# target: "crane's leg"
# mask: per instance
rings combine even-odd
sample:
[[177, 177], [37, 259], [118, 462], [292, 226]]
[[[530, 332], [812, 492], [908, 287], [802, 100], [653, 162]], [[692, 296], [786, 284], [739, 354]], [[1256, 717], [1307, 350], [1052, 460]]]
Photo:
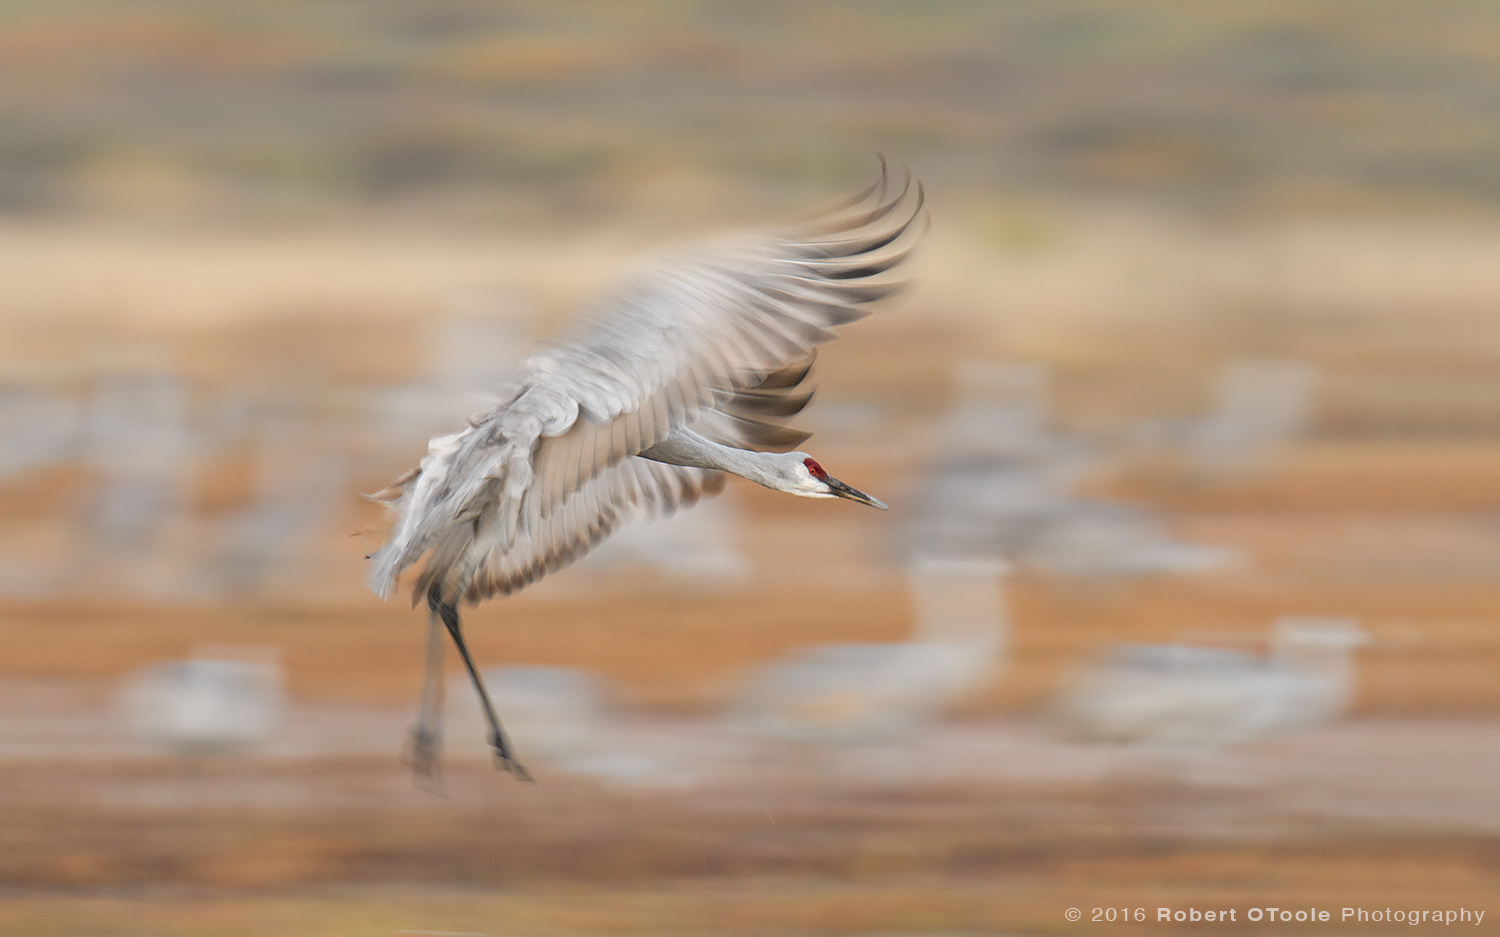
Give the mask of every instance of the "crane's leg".
[[434, 608], [429, 615], [426, 667], [418, 717], [411, 731], [408, 748], [408, 760], [419, 779], [431, 779], [435, 777], [440, 763], [439, 758], [441, 746], [446, 641], [445, 626]]
[[435, 587], [429, 594], [429, 606], [438, 615], [458, 650], [480, 699], [481, 705], [491, 730], [491, 741], [498, 767], [514, 774], [520, 780], [531, 781], [531, 777], [525, 768], [512, 756], [507, 738], [502, 729], [487, 691], [474, 663], [462, 635], [457, 605], [442, 601]]

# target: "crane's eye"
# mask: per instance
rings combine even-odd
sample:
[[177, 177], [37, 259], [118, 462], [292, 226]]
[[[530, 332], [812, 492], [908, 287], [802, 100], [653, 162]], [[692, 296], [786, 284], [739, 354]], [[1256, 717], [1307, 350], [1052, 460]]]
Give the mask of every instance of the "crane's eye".
[[809, 458], [804, 460], [804, 464], [807, 468], [813, 477], [819, 480], [825, 480], [827, 477], [827, 472], [814, 460]]

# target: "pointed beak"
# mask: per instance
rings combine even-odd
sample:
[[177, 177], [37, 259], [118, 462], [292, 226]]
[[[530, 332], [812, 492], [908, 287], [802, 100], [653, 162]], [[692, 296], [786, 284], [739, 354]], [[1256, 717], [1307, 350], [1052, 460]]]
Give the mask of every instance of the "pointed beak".
[[883, 510], [888, 510], [888, 506], [879, 500], [829, 476], [824, 480], [834, 494], [839, 497], [851, 500]]

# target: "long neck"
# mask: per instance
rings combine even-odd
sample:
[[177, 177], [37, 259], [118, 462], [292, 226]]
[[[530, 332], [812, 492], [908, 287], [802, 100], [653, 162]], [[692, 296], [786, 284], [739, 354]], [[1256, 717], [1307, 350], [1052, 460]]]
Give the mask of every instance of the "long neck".
[[664, 463], [726, 471], [770, 488], [783, 489], [785, 483], [780, 473], [775, 470], [778, 455], [735, 448], [713, 442], [689, 430], [679, 427], [660, 443], [638, 454], [643, 458]]

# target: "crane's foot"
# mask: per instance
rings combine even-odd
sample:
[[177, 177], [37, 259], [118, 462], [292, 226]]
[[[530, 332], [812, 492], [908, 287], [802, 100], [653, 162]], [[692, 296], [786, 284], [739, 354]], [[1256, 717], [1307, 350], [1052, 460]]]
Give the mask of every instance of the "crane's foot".
[[491, 737], [491, 744], [494, 750], [494, 755], [497, 768], [511, 773], [520, 781], [532, 782], [534, 780], [527, 770], [510, 752], [507, 741], [502, 734], [497, 733]]
[[441, 735], [437, 730], [420, 723], [412, 727], [409, 736], [404, 761], [411, 766], [417, 784], [423, 788], [435, 789], [439, 782], [439, 771], [441, 743]]

